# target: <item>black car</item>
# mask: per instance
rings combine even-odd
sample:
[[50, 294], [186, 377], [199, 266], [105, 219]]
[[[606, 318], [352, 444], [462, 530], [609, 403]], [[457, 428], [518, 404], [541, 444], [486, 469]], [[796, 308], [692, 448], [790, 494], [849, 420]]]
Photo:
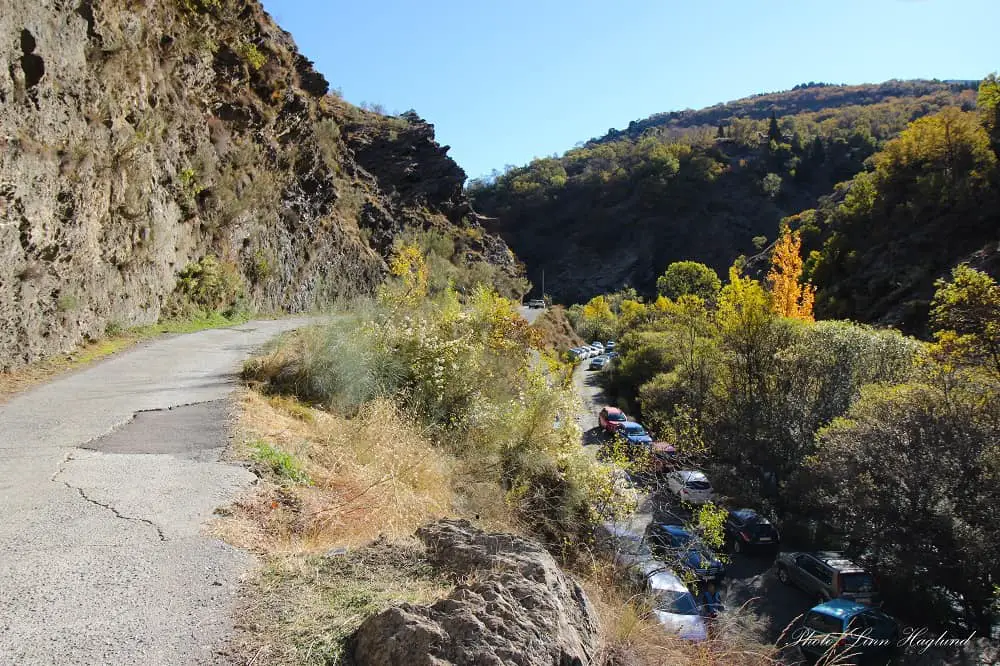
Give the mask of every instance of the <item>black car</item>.
[[734, 553], [765, 552], [772, 555], [779, 551], [780, 535], [776, 527], [753, 509], [736, 509], [729, 511], [723, 526], [726, 541]]

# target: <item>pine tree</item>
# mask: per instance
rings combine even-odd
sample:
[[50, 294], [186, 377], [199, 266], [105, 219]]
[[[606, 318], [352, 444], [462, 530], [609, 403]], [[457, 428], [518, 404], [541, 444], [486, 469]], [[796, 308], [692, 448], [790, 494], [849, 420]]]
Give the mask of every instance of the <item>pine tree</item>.
[[720, 123], [718, 126], [717, 133], [717, 137], [719, 138], [723, 138], [725, 137], [725, 133], [724, 126]]
[[782, 230], [773, 252], [771, 260], [771, 268], [767, 278], [771, 287], [773, 308], [776, 313], [785, 317], [807, 321], [814, 321], [813, 306], [816, 288], [809, 284], [801, 284], [803, 261], [801, 257], [801, 238], [799, 232], [790, 230], [786, 225]]
[[782, 136], [774, 110], [772, 112], [769, 125], [768, 136], [769, 141], [781, 144], [782, 140]]

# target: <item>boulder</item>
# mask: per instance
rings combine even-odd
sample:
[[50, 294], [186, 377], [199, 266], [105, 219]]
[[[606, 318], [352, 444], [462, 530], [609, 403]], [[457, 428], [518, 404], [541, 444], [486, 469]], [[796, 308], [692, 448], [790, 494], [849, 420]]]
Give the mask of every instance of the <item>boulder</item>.
[[430, 562], [461, 580], [450, 595], [429, 606], [402, 603], [366, 620], [355, 634], [351, 647], [357, 666], [393, 665], [422, 666], [582, 666], [592, 663], [598, 647], [598, 624], [595, 612], [579, 585], [560, 569], [550, 554], [539, 543], [513, 535], [485, 533], [464, 520], [443, 520], [418, 529], [417, 536], [425, 545]]

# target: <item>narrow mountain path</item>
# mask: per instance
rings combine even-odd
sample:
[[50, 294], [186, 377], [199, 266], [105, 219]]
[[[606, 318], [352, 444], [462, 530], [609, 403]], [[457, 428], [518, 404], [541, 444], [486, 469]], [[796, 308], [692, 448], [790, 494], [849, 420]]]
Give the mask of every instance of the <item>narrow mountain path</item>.
[[231, 611], [240, 579], [253, 563], [251, 555], [204, 535], [214, 510], [255, 480], [246, 469], [219, 461], [227, 443], [228, 400], [242, 360], [266, 341], [309, 320], [264, 321], [157, 340], [25, 393], [0, 407], [0, 664], [215, 664], [224, 659], [217, 652], [231, 628]]

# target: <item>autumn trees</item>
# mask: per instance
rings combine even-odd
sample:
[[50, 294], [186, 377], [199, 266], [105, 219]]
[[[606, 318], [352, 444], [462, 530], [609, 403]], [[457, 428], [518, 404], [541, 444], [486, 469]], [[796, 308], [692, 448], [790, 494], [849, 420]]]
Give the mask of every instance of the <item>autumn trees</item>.
[[818, 288], [816, 308], [821, 316], [873, 320], [889, 312], [896, 326], [923, 334], [927, 333], [928, 313], [935, 280], [962, 259], [997, 241], [997, 219], [1000, 214], [1000, 173], [996, 152], [996, 105], [1000, 95], [994, 78], [983, 80], [978, 113], [951, 107], [916, 120], [872, 158], [873, 169], [855, 176], [850, 182], [837, 187], [839, 192], [807, 215], [813, 220], [808, 235], [813, 238], [807, 274]]
[[801, 254], [801, 238], [799, 232], [790, 230], [786, 225], [781, 231], [779, 238], [772, 253], [771, 268], [767, 278], [771, 288], [774, 309], [780, 316], [807, 321], [813, 321], [813, 305], [815, 289], [811, 284], [802, 284], [803, 262]]
[[812, 321], [784, 316], [778, 311], [776, 289], [735, 271], [710, 304], [694, 295], [656, 301], [646, 322], [619, 338], [620, 361], [608, 375], [608, 395], [709, 472], [716, 487], [737, 502], [775, 513], [787, 540], [801, 546], [843, 548], [881, 576], [891, 609], [911, 621], [938, 627], [987, 632], [994, 622], [995, 584], [1000, 577], [1000, 366], [996, 363], [1000, 326], [1000, 286], [985, 273], [961, 265], [939, 283], [932, 310], [936, 342], [924, 343], [894, 331], [840, 321]]

